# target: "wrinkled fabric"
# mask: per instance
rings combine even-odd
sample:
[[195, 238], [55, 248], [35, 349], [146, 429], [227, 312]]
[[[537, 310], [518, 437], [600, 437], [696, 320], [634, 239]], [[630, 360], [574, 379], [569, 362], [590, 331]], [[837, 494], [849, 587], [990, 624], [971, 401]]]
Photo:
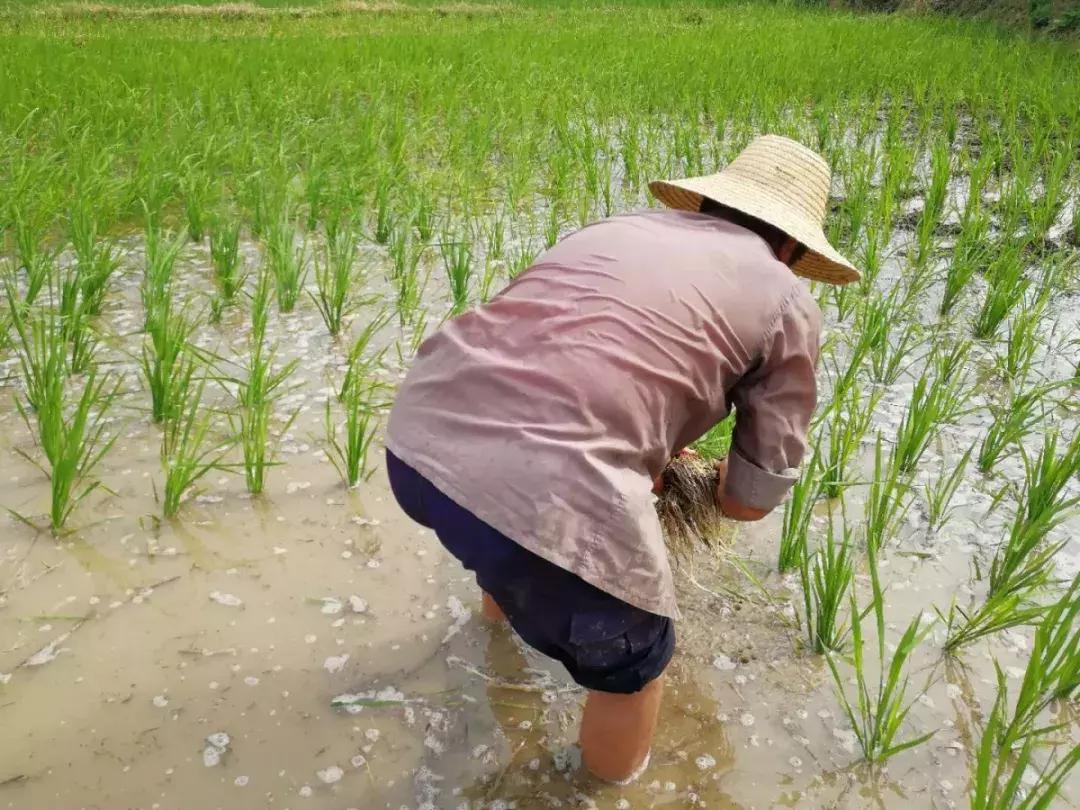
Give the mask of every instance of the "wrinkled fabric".
[[449, 322], [423, 344], [397, 396], [388, 425], [387, 447], [454, 501], [525, 548], [638, 608], [673, 618], [678, 616], [669, 561], [655, 510], [652, 484], [672, 455], [704, 434], [735, 407], [737, 416], [727, 482], [727, 493], [745, 505], [769, 510], [779, 504], [795, 479], [816, 397], [815, 373], [822, 316], [807, 286], [774, 257], [768, 245], [753, 232], [708, 215], [658, 209], [619, 216], [590, 225], [557, 243], [495, 298]]
[[446, 549], [475, 575], [478, 585], [496, 602], [515, 631], [529, 646], [561, 662], [576, 683], [587, 689], [632, 695], [664, 672], [674, 653], [675, 633], [672, 619], [639, 609], [611, 595], [533, 553], [488, 525], [435, 488], [429, 481], [388, 451], [386, 460], [388, 475], [395, 498], [408, 517], [433, 531]]

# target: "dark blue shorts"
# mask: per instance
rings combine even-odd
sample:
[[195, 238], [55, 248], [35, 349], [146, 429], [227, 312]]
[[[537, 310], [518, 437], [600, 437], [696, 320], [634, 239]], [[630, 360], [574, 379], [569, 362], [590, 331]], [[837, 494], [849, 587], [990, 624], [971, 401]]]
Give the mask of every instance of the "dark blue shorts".
[[576, 683], [588, 689], [613, 693], [635, 693], [663, 672], [673, 655], [675, 636], [672, 620], [631, 606], [527, 550], [452, 501], [422, 475], [387, 451], [387, 464], [391, 487], [400, 506], [414, 521], [434, 531], [448, 551], [475, 574], [479, 586], [492, 597], [506, 615], [512, 627], [528, 645], [562, 663]]

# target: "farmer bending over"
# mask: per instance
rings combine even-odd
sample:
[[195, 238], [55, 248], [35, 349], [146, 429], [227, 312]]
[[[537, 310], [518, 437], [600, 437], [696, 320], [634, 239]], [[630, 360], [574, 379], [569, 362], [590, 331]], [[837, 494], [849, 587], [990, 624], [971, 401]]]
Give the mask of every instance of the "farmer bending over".
[[387, 464], [394, 495], [410, 518], [435, 531], [446, 549], [477, 576], [486, 617], [507, 621], [527, 644], [561, 662], [588, 694], [580, 729], [583, 762], [596, 777], [618, 781], [634, 777], [646, 767], [662, 692], [662, 675], [674, 652], [676, 607], [671, 568], [654, 505], [653, 484], [672, 457], [737, 408], [732, 451], [720, 470], [717, 505], [730, 519], [758, 520], [777, 507], [796, 478], [816, 397], [815, 374], [822, 314], [800, 276], [841, 284], [858, 279], [859, 273], [829, 245], [822, 231], [830, 182], [829, 167], [818, 155], [792, 140], [765, 135], [752, 142], [728, 167], [713, 176], [650, 184], [651, 192], [669, 208], [621, 215], [590, 225], [558, 242], [492, 301], [447, 323], [423, 344], [396, 400], [389, 422]]

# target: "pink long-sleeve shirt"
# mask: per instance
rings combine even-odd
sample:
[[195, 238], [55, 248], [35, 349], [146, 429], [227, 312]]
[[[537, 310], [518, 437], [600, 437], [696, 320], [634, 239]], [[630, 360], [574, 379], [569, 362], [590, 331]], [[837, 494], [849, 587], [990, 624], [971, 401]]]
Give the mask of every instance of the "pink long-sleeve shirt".
[[654, 505], [653, 482], [673, 454], [701, 436], [735, 406], [737, 415], [727, 480], [727, 493], [745, 505], [769, 510], [779, 504], [796, 477], [816, 396], [815, 375], [822, 315], [808, 289], [754, 232], [708, 215], [652, 209], [597, 222], [561, 240], [495, 298], [449, 322], [423, 344], [394, 404], [388, 428], [387, 447], [458, 504], [529, 550], [632, 605], [670, 618], [678, 615], [669, 561]]

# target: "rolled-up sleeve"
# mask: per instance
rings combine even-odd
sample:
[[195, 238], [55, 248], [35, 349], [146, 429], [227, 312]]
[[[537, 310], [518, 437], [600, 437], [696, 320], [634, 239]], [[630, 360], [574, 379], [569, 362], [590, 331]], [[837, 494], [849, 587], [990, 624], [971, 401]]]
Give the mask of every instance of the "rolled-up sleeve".
[[797, 469], [806, 451], [808, 426], [816, 403], [816, 369], [819, 352], [822, 319], [820, 311], [808, 289], [800, 283], [783, 303], [765, 333], [758, 363], [735, 384], [729, 397], [736, 410], [736, 421], [726, 480], [726, 494], [735, 501], [752, 508], [771, 510], [781, 502], [798, 476]]

